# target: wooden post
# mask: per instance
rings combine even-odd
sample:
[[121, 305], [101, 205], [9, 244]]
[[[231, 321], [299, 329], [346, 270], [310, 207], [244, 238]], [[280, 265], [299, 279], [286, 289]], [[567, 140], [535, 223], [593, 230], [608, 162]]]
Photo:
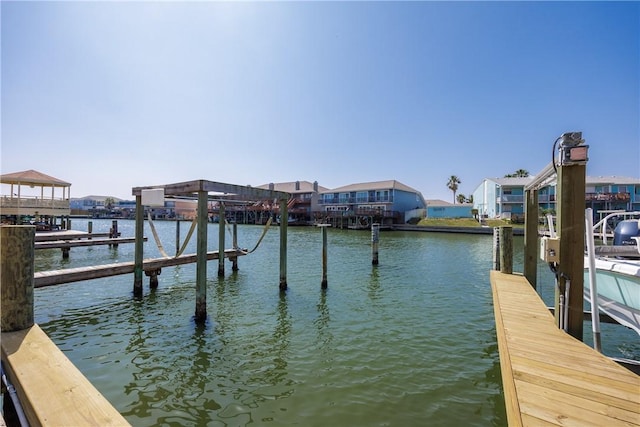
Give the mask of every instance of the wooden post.
[[225, 260], [224, 254], [225, 244], [225, 230], [226, 220], [225, 207], [223, 202], [219, 202], [219, 240], [218, 249], [219, 253], [218, 262], [218, 276], [223, 277], [225, 268], [224, 264]]
[[493, 227], [493, 240], [492, 253], [493, 257], [492, 262], [492, 269], [498, 271], [500, 270], [500, 238], [499, 227]]
[[62, 258], [64, 259], [68, 259], [70, 254], [70, 247], [68, 246], [61, 248], [62, 254]]
[[145, 275], [150, 278], [149, 279], [149, 283], [150, 289], [155, 289], [157, 288], [159, 283], [158, 279], [158, 275], [162, 274], [161, 273], [161, 269], [159, 267], [158, 269], [145, 271]]
[[208, 192], [200, 190], [198, 193], [197, 218], [198, 223], [197, 227], [196, 282], [196, 296], [195, 319], [196, 323], [203, 324], [206, 320], [207, 315], [206, 300], [206, 280], [207, 258], [207, 239], [208, 217]]
[[380, 223], [373, 223], [371, 226], [372, 253], [372, 265], [378, 265], [379, 263], [378, 253], [379, 231]]
[[524, 249], [524, 276], [535, 290], [537, 285], [538, 243], [538, 225], [539, 217], [538, 190], [525, 190], [525, 226]]
[[500, 268], [500, 272], [507, 274], [512, 274], [513, 270], [513, 231], [511, 226], [500, 226], [499, 229], [499, 240]]
[[34, 325], [34, 272], [35, 226], [0, 226], [0, 276], [1, 310], [0, 331], [5, 332], [24, 330]]
[[180, 248], [180, 220], [178, 219], [176, 219], [176, 256], [178, 255]]
[[88, 239], [90, 240], [92, 239], [93, 225], [92, 221], [88, 221]]
[[[232, 243], [233, 249], [237, 250], [238, 249], [237, 236], [237, 222], [233, 222], [233, 228]], [[235, 271], [234, 272], [239, 270], [238, 265], [238, 257], [237, 256], [231, 258], [232, 264], [232, 271]]]
[[142, 204], [141, 194], [136, 196], [135, 227], [135, 242], [134, 265], [134, 282], [133, 293], [135, 297], [141, 297], [143, 293], [142, 289], [143, 261], [144, 233], [144, 208]]
[[585, 204], [585, 180], [586, 164], [558, 165], [557, 229], [560, 242], [560, 253], [558, 285], [556, 289], [555, 307], [556, 318], [559, 322], [559, 295], [558, 288], [565, 289], [568, 285], [568, 301], [564, 301], [568, 305], [568, 319], [564, 319], [567, 332], [575, 338], [583, 341], [583, 302], [584, 268], [585, 228], [584, 214]]
[[[118, 229], [118, 224], [117, 220], [112, 220], [111, 235], [110, 237], [113, 238], [117, 238], [119, 234]], [[113, 246], [113, 248], [117, 248], [119, 244], [115, 243], [113, 245], [109, 245], [110, 247]]]
[[285, 291], [287, 287], [287, 237], [288, 215], [287, 198], [279, 199], [280, 215], [280, 272], [279, 287], [280, 291]]
[[322, 275], [321, 288], [326, 290], [328, 286], [327, 275], [327, 229], [328, 225], [324, 224], [318, 226], [322, 228]]

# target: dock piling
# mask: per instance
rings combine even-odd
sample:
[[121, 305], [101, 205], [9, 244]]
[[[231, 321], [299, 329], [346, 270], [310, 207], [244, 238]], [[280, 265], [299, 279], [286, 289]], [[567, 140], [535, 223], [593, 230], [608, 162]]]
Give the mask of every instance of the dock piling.
[[513, 271], [513, 230], [511, 226], [500, 226], [499, 229], [499, 242], [500, 246], [499, 250], [500, 258], [500, 272], [507, 274], [511, 274]]
[[135, 241], [134, 264], [134, 284], [133, 293], [135, 297], [142, 297], [142, 279], [143, 269], [144, 225], [144, 208], [142, 204], [142, 199], [141, 195], [136, 195], [136, 206], [135, 219], [136, 223], [135, 228]]
[[[232, 245], [233, 249], [238, 249], [237, 234], [237, 222], [236, 224], [234, 221], [232, 231], [233, 229], [232, 240]], [[238, 265], [238, 258], [237, 256], [235, 257], [231, 257], [230, 259], [232, 263], [232, 271], [235, 271], [234, 272], [239, 270]]]
[[[225, 230], [226, 220], [225, 207], [223, 202], [219, 202], [219, 214], [218, 218], [219, 232], [219, 246], [218, 244], [219, 251], [223, 251], [225, 246]], [[218, 276], [223, 278], [225, 269], [224, 262], [224, 257], [220, 257], [218, 261]]]
[[493, 232], [493, 264], [492, 269], [508, 274], [513, 273], [513, 230], [511, 226], [501, 226], [499, 227], [494, 227]]
[[326, 290], [328, 286], [327, 275], [327, 230], [328, 224], [317, 225], [322, 228], [322, 275], [321, 288]]
[[379, 235], [380, 223], [373, 223], [371, 226], [372, 253], [372, 265], [379, 265], [378, 251]]
[[161, 273], [161, 269], [159, 267], [158, 269], [150, 270], [146, 270], [145, 273], [146, 276], [149, 277], [149, 285], [150, 289], [157, 289], [159, 284], [158, 275], [162, 274]]
[[196, 323], [202, 324], [206, 321], [207, 313], [206, 296], [207, 244], [208, 210], [208, 191], [199, 190], [198, 193], [197, 216], [197, 240], [196, 283], [196, 296], [195, 319]]
[[5, 332], [24, 330], [34, 325], [34, 260], [35, 226], [0, 226], [1, 239], [0, 248], [0, 274], [1, 312], [0, 331]]
[[176, 256], [180, 255], [179, 254], [180, 248], [180, 220], [178, 219], [176, 219]]
[[288, 208], [287, 206], [288, 198], [282, 198], [279, 200], [280, 216], [280, 274], [279, 287], [280, 291], [285, 291], [287, 288], [287, 239], [288, 215]]

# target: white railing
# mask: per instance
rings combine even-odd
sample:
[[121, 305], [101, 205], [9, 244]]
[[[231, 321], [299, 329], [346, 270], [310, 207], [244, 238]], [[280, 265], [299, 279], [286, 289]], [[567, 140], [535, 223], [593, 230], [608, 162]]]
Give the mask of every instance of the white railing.
[[31, 196], [33, 197], [20, 197], [2, 196], [0, 199], [0, 209], [18, 208], [25, 209], [40, 209], [44, 208], [55, 209], [69, 209], [70, 205], [70, 201], [67, 199], [50, 199]]
[[635, 217], [640, 218], [640, 211], [626, 212], [622, 211], [620, 212], [616, 212], [609, 214], [604, 217], [597, 223], [593, 227], [594, 235], [602, 239], [604, 245], [607, 245], [607, 238], [614, 238], [614, 230], [608, 222], [609, 219], [616, 217], [622, 217], [623, 220], [629, 218], [633, 218]]

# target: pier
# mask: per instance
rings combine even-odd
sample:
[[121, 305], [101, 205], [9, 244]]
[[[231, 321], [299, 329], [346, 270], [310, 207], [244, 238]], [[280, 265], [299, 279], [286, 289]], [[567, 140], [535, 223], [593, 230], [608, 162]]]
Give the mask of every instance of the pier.
[[627, 426], [640, 425], [640, 377], [557, 327], [553, 316], [530, 284], [523, 276], [492, 271], [490, 277], [493, 296], [496, 326], [506, 410], [509, 426], [578, 425]]
[[[91, 280], [106, 277], [125, 274], [130, 274], [135, 271], [135, 262], [119, 262], [121, 263], [104, 264], [91, 266], [39, 272], [34, 273], [34, 287], [37, 288], [62, 284], [80, 281]], [[189, 254], [171, 258], [153, 258], [143, 260], [142, 269], [147, 276], [158, 275], [162, 267], [169, 267], [196, 262], [197, 254]], [[233, 249], [228, 249], [223, 252], [223, 258], [232, 259], [246, 255], [246, 251]], [[219, 251], [208, 251], [206, 257], [207, 260], [217, 260], [220, 258]]]
[[[583, 307], [585, 235], [584, 202], [587, 148], [580, 132], [564, 133], [554, 144], [562, 154], [557, 165], [554, 159], [525, 189], [525, 206], [524, 271], [523, 275], [512, 272], [513, 260], [511, 234], [506, 227], [500, 227], [498, 243], [494, 243], [494, 270], [490, 274], [497, 338], [508, 426], [581, 425], [612, 426], [640, 426], [640, 376], [612, 359], [583, 343]], [[553, 241], [557, 246], [550, 250], [540, 250], [537, 228], [539, 211], [537, 192], [539, 187], [557, 176], [558, 191], [557, 238]], [[536, 292], [538, 256], [548, 263], [556, 279], [553, 315]], [[599, 330], [594, 329], [594, 344], [599, 340]]]

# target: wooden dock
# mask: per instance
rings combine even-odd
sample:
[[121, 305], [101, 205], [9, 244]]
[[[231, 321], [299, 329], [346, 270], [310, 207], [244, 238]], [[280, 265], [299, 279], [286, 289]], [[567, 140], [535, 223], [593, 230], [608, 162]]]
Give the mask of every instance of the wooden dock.
[[[56, 285], [67, 283], [94, 279], [124, 274], [134, 273], [135, 265], [134, 261], [99, 265], [41, 272], [34, 273], [34, 287], [36, 288]], [[143, 262], [143, 271], [148, 272], [156, 271], [164, 267], [168, 267], [191, 263], [196, 263], [197, 254], [187, 254], [179, 257], [165, 258], [157, 258], [145, 259]], [[234, 258], [246, 255], [246, 250], [227, 249], [223, 253], [225, 258]], [[219, 251], [211, 251], [206, 254], [207, 260], [219, 259]]]
[[[125, 238], [120, 237], [116, 238], [109, 238], [87, 239], [65, 240], [57, 240], [37, 242], [34, 243], [35, 250], [79, 247], [101, 245], [115, 245], [129, 243], [135, 243], [135, 238]], [[146, 237], [143, 241], [147, 241]]]
[[554, 318], [527, 280], [522, 276], [491, 271], [491, 282], [507, 418], [509, 426], [564, 426], [569, 425], [592, 426], [640, 426], [640, 377], [561, 330], [555, 324]]
[[29, 328], [13, 332], [2, 332], [1, 348], [2, 352], [2, 361], [8, 377], [15, 388], [26, 417], [31, 426], [129, 426], [126, 420], [82, 374], [36, 324]]

